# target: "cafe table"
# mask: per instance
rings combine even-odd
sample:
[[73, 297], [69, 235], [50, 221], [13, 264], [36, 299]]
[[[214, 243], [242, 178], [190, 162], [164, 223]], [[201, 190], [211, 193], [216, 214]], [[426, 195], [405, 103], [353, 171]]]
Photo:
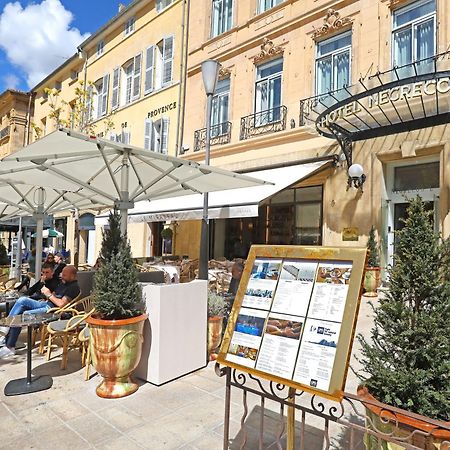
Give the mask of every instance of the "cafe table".
[[37, 392], [49, 389], [53, 383], [53, 379], [49, 376], [46, 375], [33, 377], [31, 373], [32, 367], [32, 334], [34, 326], [57, 319], [57, 315], [45, 313], [46, 314], [25, 314], [7, 317], [3, 319], [0, 319], [0, 326], [15, 327], [27, 327], [27, 366], [26, 377], [9, 381], [4, 388], [4, 392], [5, 396], [10, 396]]

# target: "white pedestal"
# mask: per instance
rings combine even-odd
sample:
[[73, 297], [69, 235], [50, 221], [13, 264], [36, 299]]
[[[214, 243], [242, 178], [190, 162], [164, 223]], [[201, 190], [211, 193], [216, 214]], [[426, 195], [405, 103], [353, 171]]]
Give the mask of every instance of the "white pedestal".
[[161, 285], [143, 284], [143, 297], [145, 301], [149, 318], [145, 323], [143, 351], [139, 366], [134, 372], [134, 376], [156, 385], [160, 385], [206, 366], [207, 350], [207, 280], [195, 280], [189, 283]]

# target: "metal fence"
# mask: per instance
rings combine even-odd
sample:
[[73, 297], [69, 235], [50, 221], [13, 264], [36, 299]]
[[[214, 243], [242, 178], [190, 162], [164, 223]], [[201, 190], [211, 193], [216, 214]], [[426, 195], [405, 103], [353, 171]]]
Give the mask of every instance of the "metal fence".
[[[210, 146], [219, 145], [223, 145], [229, 143], [231, 139], [231, 130], [232, 126], [231, 122], [224, 122], [219, 124], [213, 125], [211, 127]], [[194, 151], [199, 151], [205, 148], [206, 140], [206, 128], [194, 131]]]
[[[358, 396], [346, 393], [341, 402], [328, 401], [319, 396], [300, 391], [296, 391], [281, 384], [258, 379], [249, 374], [215, 364], [217, 376], [226, 377], [224, 434], [223, 449], [255, 449], [342, 450], [346, 449], [353, 450], [450, 450], [450, 441], [436, 439], [436, 427], [448, 436], [450, 432], [450, 424], [445, 424], [402, 410], [369, 400], [362, 401]], [[423, 424], [420, 429], [413, 427], [411, 423], [419, 419]], [[376, 410], [376, 414], [371, 411], [371, 407]]]
[[259, 135], [281, 131], [286, 129], [287, 106], [280, 106], [271, 109], [255, 113], [241, 118], [240, 139], [245, 140]]

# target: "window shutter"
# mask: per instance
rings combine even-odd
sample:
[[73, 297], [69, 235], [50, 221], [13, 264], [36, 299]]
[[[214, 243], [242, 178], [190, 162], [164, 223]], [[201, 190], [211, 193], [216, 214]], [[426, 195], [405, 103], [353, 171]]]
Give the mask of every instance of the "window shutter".
[[146, 61], [145, 76], [145, 80], [144, 95], [154, 90], [154, 76], [155, 54], [155, 46], [147, 47], [146, 54]]
[[121, 142], [122, 144], [129, 145], [131, 140], [131, 132], [127, 131], [122, 131], [121, 136]]
[[85, 105], [86, 109], [86, 113], [87, 117], [86, 118], [86, 122], [90, 122], [92, 120], [93, 112], [93, 100], [94, 102], [93, 95], [93, 86], [89, 85], [86, 91], [86, 100], [87, 104]]
[[142, 54], [138, 54], [134, 59], [133, 83], [132, 100], [135, 100], [139, 98], [140, 94], [141, 69], [141, 64]]
[[109, 90], [109, 74], [106, 74], [103, 78], [102, 91], [101, 108], [100, 115], [102, 116], [106, 115], [107, 111], [108, 98]]
[[172, 80], [173, 53], [174, 40], [173, 36], [164, 38], [163, 49], [163, 67], [162, 84], [164, 85], [170, 83]]
[[113, 110], [119, 107], [119, 100], [120, 78], [120, 68], [115, 68], [113, 72], [112, 89], [112, 100], [111, 109]]
[[161, 153], [166, 154], [168, 153], [168, 140], [169, 124], [169, 120], [168, 118], [164, 118], [162, 119], [161, 130], [161, 142], [160, 149]]
[[144, 128], [144, 149], [151, 150], [153, 150], [152, 145], [152, 143], [153, 123], [151, 119], [145, 119]]
[[115, 142], [117, 141], [117, 137], [116, 133], [112, 132], [111, 131], [109, 138], [111, 141]]

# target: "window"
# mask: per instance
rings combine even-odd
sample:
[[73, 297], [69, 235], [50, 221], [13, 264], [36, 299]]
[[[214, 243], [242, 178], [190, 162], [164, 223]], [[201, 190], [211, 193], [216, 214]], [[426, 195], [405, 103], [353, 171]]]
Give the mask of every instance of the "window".
[[97, 94], [96, 105], [96, 112], [95, 116], [98, 118], [105, 116], [107, 112], [108, 93], [109, 85], [109, 75], [107, 74], [102, 78], [95, 83], [96, 90]]
[[174, 0], [156, 0], [156, 11], [159, 12], [161, 11], [173, 3]]
[[316, 92], [318, 95], [337, 90], [342, 88], [350, 83], [350, 70], [351, 48], [351, 32], [347, 32], [318, 43], [317, 46], [316, 72]]
[[110, 133], [110, 140], [118, 143], [129, 144], [131, 143], [131, 134], [129, 131], [123, 130], [122, 129], [121, 133], [117, 133], [113, 132]]
[[219, 136], [228, 132], [227, 125], [229, 114], [228, 115], [230, 88], [230, 79], [229, 77], [222, 80], [218, 81], [215, 93], [214, 94], [212, 102], [211, 121], [211, 137]]
[[270, 9], [283, 2], [285, 0], [259, 0], [258, 7], [258, 12], [261, 13]]
[[217, 36], [229, 30], [232, 26], [233, 4], [233, 0], [212, 0], [212, 20], [211, 37]]
[[[122, 104], [127, 104], [139, 98], [140, 96], [141, 67], [141, 63], [142, 55], [138, 54], [131, 60], [126, 63], [123, 67], [123, 84], [125, 87], [123, 100]], [[118, 85], [116, 89], [119, 89]]]
[[97, 48], [97, 53], [96, 51], [97, 56], [99, 56], [103, 54], [104, 50], [104, 42], [102, 39], [99, 43], [98, 41]]
[[[436, 48], [436, 4], [435, 0], [424, 0], [422, 1], [417, 1], [395, 11], [393, 15], [393, 66], [402, 66], [434, 56]], [[430, 68], [431, 61], [425, 61], [417, 66], [420, 72], [425, 74]], [[402, 76], [414, 75], [414, 68], [404, 68]]]
[[255, 126], [260, 126], [272, 122], [280, 120], [280, 110], [282, 95], [282, 81], [283, 61], [281, 57], [263, 64], [257, 67], [257, 78], [255, 88], [255, 113], [259, 113], [266, 112], [259, 115], [255, 118]]
[[113, 72], [112, 85], [112, 96], [111, 109], [114, 110], [118, 108], [119, 107], [120, 85], [120, 70], [119, 68], [115, 68]]
[[135, 19], [136, 18], [132, 17], [125, 22], [124, 27], [124, 35], [126, 36], [130, 34], [134, 31], [135, 25]]
[[160, 41], [157, 45], [148, 47], [146, 50], [145, 80], [144, 93], [147, 94], [155, 90], [170, 84], [172, 82], [173, 74], [174, 36], [169, 36]]
[[430, 162], [432, 163], [427, 163], [405, 166], [399, 166], [394, 168], [394, 192], [439, 188], [440, 184], [440, 166], [439, 162]]
[[145, 119], [145, 123], [144, 148], [158, 153], [167, 154], [168, 150], [168, 142], [169, 122], [169, 118], [163, 118], [153, 122], [151, 119]]
[[61, 91], [62, 89], [62, 82], [60, 81], [56, 81], [54, 87], [57, 91]]

